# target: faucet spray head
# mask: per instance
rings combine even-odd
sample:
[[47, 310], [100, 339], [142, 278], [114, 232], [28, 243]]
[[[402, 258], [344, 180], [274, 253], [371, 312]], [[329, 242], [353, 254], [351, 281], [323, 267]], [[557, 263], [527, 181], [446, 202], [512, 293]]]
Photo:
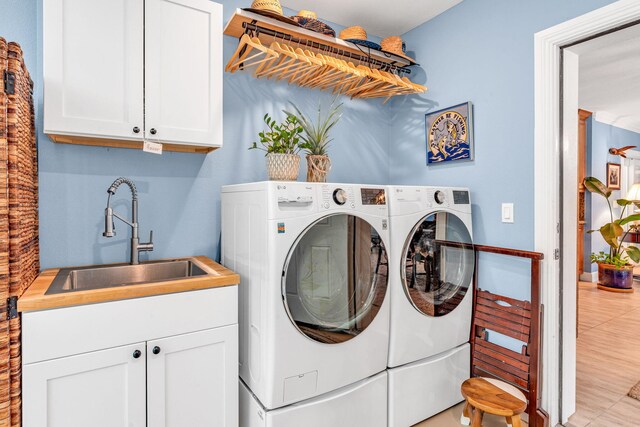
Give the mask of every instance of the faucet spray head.
[[114, 237], [116, 234], [114, 226], [113, 217], [113, 211], [111, 207], [107, 207], [105, 210], [105, 231], [103, 232], [103, 236], [106, 237]]

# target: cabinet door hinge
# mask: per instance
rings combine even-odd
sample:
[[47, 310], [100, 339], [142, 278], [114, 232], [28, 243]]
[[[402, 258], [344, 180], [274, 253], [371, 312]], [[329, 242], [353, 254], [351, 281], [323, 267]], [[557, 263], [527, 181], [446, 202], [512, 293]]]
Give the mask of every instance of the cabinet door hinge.
[[15, 94], [15, 74], [16, 73], [5, 70], [3, 74], [4, 89], [5, 93], [11, 95]]
[[18, 317], [18, 313], [17, 306], [18, 297], [14, 296], [13, 296], [7, 299], [7, 319], [13, 319]]
[[555, 260], [559, 260], [560, 258], [560, 249], [555, 249], [554, 252], [554, 258]]

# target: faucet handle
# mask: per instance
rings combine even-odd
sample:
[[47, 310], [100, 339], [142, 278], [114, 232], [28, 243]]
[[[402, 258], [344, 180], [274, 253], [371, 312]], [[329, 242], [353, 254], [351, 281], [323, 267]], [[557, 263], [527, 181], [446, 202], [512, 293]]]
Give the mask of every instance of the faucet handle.
[[153, 230], [151, 230], [150, 233], [150, 238], [148, 243], [151, 244], [153, 244]]

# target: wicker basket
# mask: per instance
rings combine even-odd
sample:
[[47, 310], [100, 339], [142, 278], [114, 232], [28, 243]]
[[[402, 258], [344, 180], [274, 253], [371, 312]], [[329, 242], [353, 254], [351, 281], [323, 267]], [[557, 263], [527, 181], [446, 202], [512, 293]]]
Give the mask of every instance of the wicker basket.
[[298, 177], [300, 162], [300, 156], [295, 154], [287, 154], [271, 153], [266, 156], [267, 162], [267, 171], [270, 180], [283, 181], [296, 181]]
[[331, 167], [331, 162], [329, 157], [324, 155], [306, 155], [307, 163], [307, 182], [325, 182], [329, 171]]

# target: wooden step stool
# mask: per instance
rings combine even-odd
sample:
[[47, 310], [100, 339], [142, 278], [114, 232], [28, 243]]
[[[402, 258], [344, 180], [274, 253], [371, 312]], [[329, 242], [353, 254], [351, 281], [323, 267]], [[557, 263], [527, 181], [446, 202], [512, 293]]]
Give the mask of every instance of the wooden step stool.
[[490, 378], [478, 378], [467, 379], [461, 386], [461, 392], [466, 401], [461, 420], [461, 424], [476, 427], [481, 427], [484, 413], [505, 417], [507, 424], [511, 427], [522, 427], [520, 415], [527, 409], [527, 401], [525, 395], [515, 387], [503, 381]]

